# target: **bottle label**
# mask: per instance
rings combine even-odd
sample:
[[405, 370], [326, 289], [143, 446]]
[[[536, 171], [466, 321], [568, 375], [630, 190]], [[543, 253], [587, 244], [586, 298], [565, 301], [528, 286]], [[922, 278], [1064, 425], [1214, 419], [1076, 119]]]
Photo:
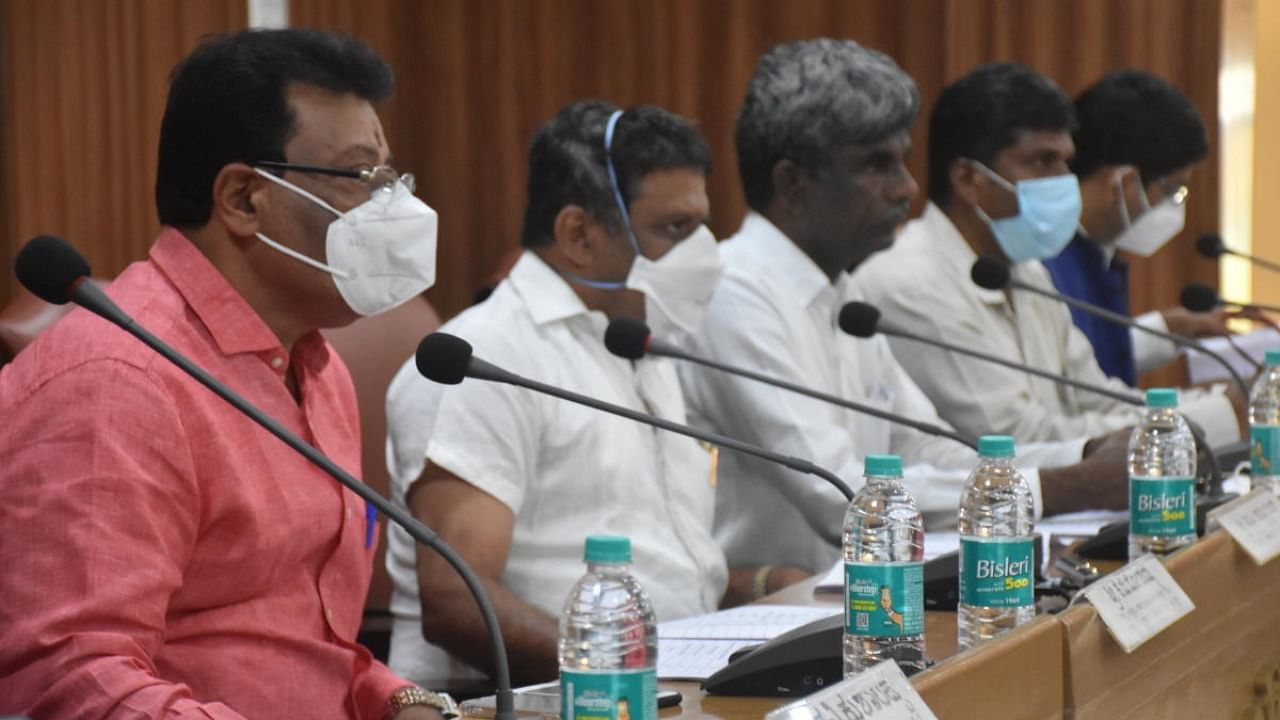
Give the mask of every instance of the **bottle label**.
[[1131, 534], [1146, 536], [1176, 536], [1194, 534], [1196, 530], [1195, 522], [1194, 494], [1196, 482], [1195, 477], [1164, 477], [1154, 478], [1134, 476], [1130, 480], [1130, 496]]
[[646, 668], [637, 670], [584, 671], [560, 670], [562, 715], [562, 720], [657, 720], [657, 689], [656, 668]]
[[1279, 474], [1276, 463], [1280, 458], [1280, 426], [1274, 425], [1255, 425], [1250, 428], [1251, 444], [1251, 471], [1253, 476], [1271, 476]]
[[845, 626], [847, 634], [869, 637], [906, 637], [922, 635], [924, 631], [923, 562], [865, 563], [845, 561]]
[[959, 579], [960, 603], [978, 607], [1012, 608], [1032, 605], [1034, 601], [1034, 537], [1004, 537], [988, 538], [965, 536], [960, 540], [960, 575]]

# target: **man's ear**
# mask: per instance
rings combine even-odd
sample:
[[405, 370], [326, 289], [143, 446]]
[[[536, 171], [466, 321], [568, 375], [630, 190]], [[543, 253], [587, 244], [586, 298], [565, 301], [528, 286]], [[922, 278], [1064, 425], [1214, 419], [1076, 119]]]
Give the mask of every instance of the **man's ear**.
[[260, 177], [251, 166], [241, 163], [232, 163], [223, 167], [214, 179], [212, 194], [212, 207], [211, 218], [222, 224], [233, 237], [242, 238], [252, 237], [259, 229], [259, 214], [269, 203], [267, 192], [269, 182]]
[[805, 193], [810, 183], [803, 169], [790, 159], [784, 158], [777, 161], [771, 169], [771, 179], [774, 192], [773, 202], [781, 205], [781, 208], [791, 213], [797, 213], [802, 212], [805, 206]]
[[948, 174], [952, 190], [952, 197], [960, 199], [970, 206], [978, 205], [978, 199], [981, 191], [979, 185], [983, 181], [978, 177], [983, 174], [977, 168], [974, 163], [962, 158], [957, 158], [951, 162]]
[[576, 205], [566, 205], [557, 213], [553, 227], [553, 244], [560, 255], [568, 261], [575, 272], [590, 267], [593, 262], [598, 224], [594, 222], [584, 208]]

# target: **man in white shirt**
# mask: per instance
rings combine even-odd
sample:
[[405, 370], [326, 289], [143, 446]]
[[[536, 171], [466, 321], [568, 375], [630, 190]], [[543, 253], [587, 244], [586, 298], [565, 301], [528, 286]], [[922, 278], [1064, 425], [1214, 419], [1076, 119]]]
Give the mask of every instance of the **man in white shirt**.
[[[520, 388], [470, 379], [457, 386], [436, 386], [419, 376], [410, 358], [388, 391], [389, 459], [394, 493], [462, 555], [485, 583], [502, 626], [514, 682], [527, 683], [556, 677], [558, 616], [572, 586], [585, 570], [582, 555], [585, 536], [604, 532], [631, 537], [634, 573], [651, 599], [659, 621], [712, 611], [723, 601], [749, 594], [754, 568], [731, 574], [711, 532], [716, 468], [712, 451], [690, 439]], [[521, 375], [678, 422], [685, 422], [685, 409], [674, 367], [665, 359], [647, 359], [634, 363], [610, 355], [601, 341], [610, 318], [636, 316], [669, 332], [699, 320], [721, 269], [714, 239], [703, 225], [709, 212], [705, 186], [711, 151], [689, 122], [658, 107], [636, 107], [623, 112], [604, 102], [583, 102], [570, 105], [537, 133], [530, 147], [529, 197], [521, 239], [526, 251], [492, 295], [441, 328], [471, 342], [478, 356]], [[388, 565], [395, 583], [391, 663], [408, 677], [459, 676], [492, 669], [489, 647], [474, 603], [452, 570], [432, 552], [416, 550], [402, 533], [391, 533]]]
[[[737, 121], [736, 141], [742, 184], [751, 210], [737, 234], [720, 245], [726, 269], [709, 306], [701, 331], [690, 339], [692, 351], [915, 419], [945, 426], [926, 397], [899, 366], [882, 337], [862, 341], [842, 334], [835, 323], [842, 304], [860, 296], [847, 272], [890, 244], [917, 188], [905, 165], [919, 99], [913, 81], [886, 56], [848, 41], [821, 39], [776, 46], [759, 60]], [[962, 482], [977, 460], [973, 451], [958, 443], [692, 364], [679, 369], [693, 418], [721, 432], [817, 463], [856, 486], [866, 454], [893, 452], [904, 457], [904, 479], [931, 527], [954, 525]], [[838, 557], [845, 502], [836, 492], [818, 479], [725, 452], [717, 491], [716, 532], [731, 562], [788, 563], [823, 570]], [[1068, 465], [1072, 467], [1028, 471], [1039, 511], [1058, 512], [1094, 505], [1123, 507], [1122, 438], [1112, 438], [1082, 464], [1083, 441], [1019, 448], [1024, 465]]]
[[[979, 256], [989, 255], [1010, 260], [1013, 278], [1051, 290], [1053, 286], [1041, 260], [1058, 254], [1074, 235], [1080, 218], [1080, 189], [1067, 164], [1075, 151], [1071, 134], [1075, 121], [1071, 100], [1051, 80], [1023, 65], [1000, 63], [980, 67], [945, 88], [931, 114], [929, 145], [929, 203], [922, 217], [909, 223], [892, 248], [860, 267], [855, 280], [888, 321], [920, 334], [930, 335], [1093, 384], [1132, 393], [1122, 381], [1108, 379], [1099, 367], [1088, 339], [1074, 325], [1065, 304], [1030, 292], [982, 289], [970, 280], [970, 268]], [[966, 432], [995, 431], [1034, 441], [1062, 440], [1108, 432], [1134, 423], [1139, 412], [1129, 404], [950, 352], [923, 351], [910, 340], [892, 339], [895, 354], [948, 423]], [[1243, 406], [1237, 390], [1234, 399], [1220, 393], [1184, 393], [1180, 411], [1203, 426], [1212, 446], [1239, 440]]]

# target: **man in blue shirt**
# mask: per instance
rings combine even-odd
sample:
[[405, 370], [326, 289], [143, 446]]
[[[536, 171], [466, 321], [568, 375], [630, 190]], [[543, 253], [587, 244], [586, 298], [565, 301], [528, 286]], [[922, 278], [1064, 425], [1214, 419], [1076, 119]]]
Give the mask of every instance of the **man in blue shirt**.
[[[1114, 71], [1083, 92], [1075, 101], [1079, 129], [1075, 135], [1076, 153], [1071, 165], [1079, 179], [1082, 203], [1081, 229], [1061, 255], [1045, 262], [1055, 284], [1062, 293], [1129, 315], [1128, 263], [1117, 256], [1117, 249], [1148, 257], [1182, 231], [1191, 171], [1207, 154], [1206, 130], [1200, 113], [1182, 93], [1157, 76], [1138, 70]], [[1151, 335], [1072, 309], [1073, 321], [1091, 341], [1098, 363], [1106, 374], [1134, 386], [1137, 374], [1164, 365], [1176, 356], [1176, 347]], [[1225, 312], [1191, 313], [1179, 306], [1139, 315], [1138, 323], [1189, 337], [1226, 334]]]

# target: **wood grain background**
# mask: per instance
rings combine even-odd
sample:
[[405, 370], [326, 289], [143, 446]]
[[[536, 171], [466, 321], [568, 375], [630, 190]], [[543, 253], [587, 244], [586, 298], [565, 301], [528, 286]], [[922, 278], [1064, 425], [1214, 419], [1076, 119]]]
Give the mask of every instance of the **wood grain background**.
[[[1190, 97], [1209, 122], [1213, 153], [1194, 175], [1186, 233], [1152, 259], [1134, 263], [1134, 310], [1171, 304], [1186, 281], [1217, 282], [1214, 266], [1196, 257], [1190, 244], [1198, 234], [1216, 229], [1218, 216], [1216, 130], [1221, 0], [373, 0], [291, 0], [291, 24], [344, 31], [366, 38], [393, 64], [398, 76], [398, 96], [381, 108], [399, 169], [417, 174], [421, 196], [441, 213], [439, 282], [429, 295], [445, 318], [461, 310], [504, 255], [517, 245], [525, 182], [525, 151], [530, 133], [565, 103], [590, 96], [622, 104], [657, 103], [696, 120], [713, 147], [715, 166], [710, 182], [714, 231], [723, 238], [735, 230], [744, 212], [732, 142], [733, 120], [756, 57], [777, 42], [824, 35], [850, 38], [889, 54], [918, 82], [924, 103], [912, 169], [924, 184], [924, 119], [941, 87], [981, 62], [1013, 59], [1040, 69], [1074, 94], [1113, 68], [1138, 67], [1164, 75]], [[83, 249], [99, 275], [115, 275], [129, 262], [144, 256], [158, 228], [152, 199], [157, 135], [170, 67], [207, 33], [242, 28], [246, 23], [245, 0], [0, 0], [0, 275], [0, 304], [16, 293], [11, 259], [24, 241], [38, 232], [60, 233]]]

